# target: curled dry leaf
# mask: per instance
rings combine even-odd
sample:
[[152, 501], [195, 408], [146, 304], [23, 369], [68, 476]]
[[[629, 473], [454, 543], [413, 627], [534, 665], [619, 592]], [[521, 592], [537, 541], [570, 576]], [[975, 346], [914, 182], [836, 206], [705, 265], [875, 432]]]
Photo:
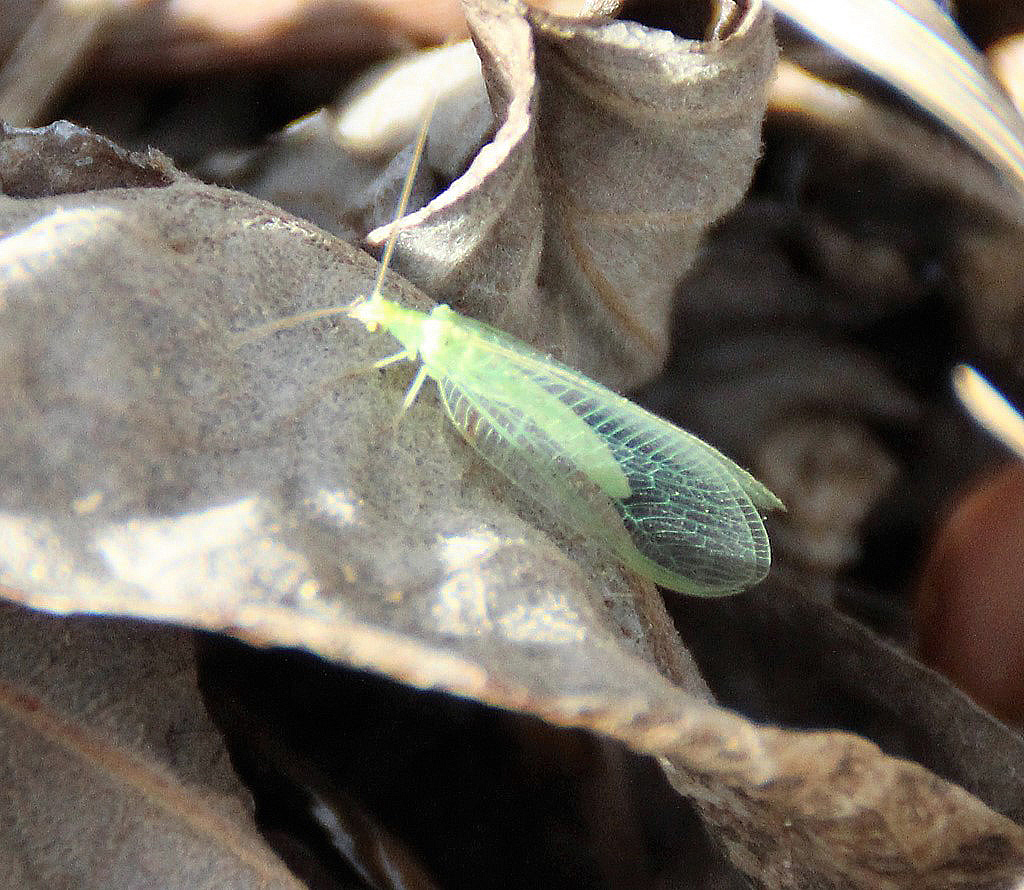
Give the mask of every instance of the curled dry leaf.
[[[741, 198], [759, 149], [759, 126], [774, 53], [769, 18], [756, 3], [740, 16], [724, 4], [706, 28], [708, 40], [686, 40], [627, 21], [561, 19], [511, 3], [490, 1], [467, 5], [467, 19], [480, 56], [496, 125], [494, 139], [479, 152], [465, 173], [426, 207], [400, 221], [395, 267], [434, 298], [516, 333], [615, 388], [630, 388], [653, 377], [666, 357], [674, 283], [692, 263], [701, 233]], [[370, 236], [381, 243], [391, 229], [386, 226]]]
[[[429, 108], [436, 92], [440, 106], [427, 149], [427, 167], [446, 182], [484, 140], [493, 115], [494, 135], [453, 183], [426, 206], [394, 224], [400, 233], [393, 266], [433, 298], [512, 332], [617, 389], [633, 388], [656, 375], [666, 357], [675, 283], [693, 263], [703, 231], [740, 200], [758, 153], [766, 87], [775, 58], [769, 18], [757, 3], [743, 10], [724, 3], [693, 41], [627, 21], [564, 19], [501, 0], [467, 4], [467, 17], [483, 70], [479, 75], [463, 64], [466, 46], [432, 52], [433, 73], [423, 72], [429, 57], [381, 74], [379, 83], [358, 92], [333, 123], [320, 117], [278, 140], [246, 188], [348, 236], [360, 226], [389, 223], [410, 158], [401, 154], [376, 181], [364, 187], [374, 157], [404, 126], [408, 142], [416, 135], [409, 107]], [[371, 105], [382, 119], [368, 133], [357, 128]], [[371, 243], [382, 244], [393, 227], [385, 224], [369, 235]], [[333, 184], [341, 170], [360, 186]], [[421, 170], [418, 195], [429, 187], [429, 174]], [[485, 83], [491, 109], [481, 110]], [[467, 73], [453, 83], [453, 66]]]
[[218, 732], [210, 722], [197, 689], [191, 635], [183, 631], [121, 621], [48, 618], [6, 605], [0, 607], [0, 833], [5, 885], [25, 887], [64, 886], [90, 888], [158, 886], [171, 888], [255, 888], [298, 890], [302, 885], [271, 852], [254, 827], [246, 795], [233, 774]]

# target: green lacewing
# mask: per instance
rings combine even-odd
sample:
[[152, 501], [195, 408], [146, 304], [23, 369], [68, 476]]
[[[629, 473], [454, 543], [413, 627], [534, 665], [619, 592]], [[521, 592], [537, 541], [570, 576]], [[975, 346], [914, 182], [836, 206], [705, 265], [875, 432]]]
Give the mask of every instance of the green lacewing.
[[[398, 232], [393, 232], [387, 243], [373, 292], [345, 306], [314, 310], [266, 325], [272, 330], [332, 314], [346, 314], [372, 331], [385, 330], [401, 344], [401, 351], [374, 364], [376, 368], [405, 360], [421, 362], [403, 402], [403, 412], [411, 405], [428, 376], [436, 382], [442, 406], [452, 424], [484, 459], [533, 497], [567, 527], [604, 546], [628, 568], [666, 588], [689, 594], [713, 596], [735, 593], [761, 580], [769, 570], [772, 554], [761, 514], [784, 505], [761, 483], [713, 447], [570, 368], [539, 353], [504, 332], [439, 305], [429, 312], [407, 308], [382, 296], [382, 285]], [[429, 122], [429, 115], [421, 130], [396, 216], [403, 217]]]

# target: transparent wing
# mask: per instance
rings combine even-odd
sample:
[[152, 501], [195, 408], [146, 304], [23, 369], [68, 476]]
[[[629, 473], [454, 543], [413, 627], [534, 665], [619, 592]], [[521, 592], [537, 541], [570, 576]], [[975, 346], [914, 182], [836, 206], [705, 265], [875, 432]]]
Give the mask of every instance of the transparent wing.
[[698, 445], [718, 456], [730, 469], [753, 503], [763, 511], [786, 510], [783, 502], [763, 484], [712, 446], [649, 412], [575, 370], [542, 353], [498, 328], [481, 321], [450, 311], [450, 322], [466, 333], [472, 335], [474, 359], [479, 358], [482, 353], [493, 352], [490, 364], [501, 367], [504, 374], [513, 371], [544, 386], [544, 381], [550, 380], [570, 391], [589, 392], [600, 399], [609, 398], [617, 401], [627, 414], [638, 411], [645, 417], [647, 423], [682, 434]]
[[472, 395], [446, 377], [437, 381], [443, 405], [452, 423], [480, 455], [568, 526], [609, 547], [615, 552], [627, 551], [633, 546], [630, 537], [612, 501], [544, 431], [532, 423], [528, 416], [504, 403]]
[[[770, 565], [770, 546], [758, 508], [769, 509], [781, 504], [762, 484], [707, 444], [588, 379], [531, 351], [519, 352], [517, 342], [498, 331], [481, 325], [488, 344], [474, 343], [472, 361], [435, 375], [448, 416], [466, 439], [488, 461], [568, 525], [611, 549], [625, 564], [670, 589], [707, 596], [736, 592], [763, 578]], [[530, 399], [523, 397], [532, 385], [540, 394], [556, 397], [610, 449], [629, 482], [629, 496], [608, 498], [581, 470], [577, 456], [563, 446], [563, 440], [583, 441], [579, 430], [567, 429], [560, 436], [531, 419]], [[503, 399], [501, 382], [515, 374], [517, 399]]]

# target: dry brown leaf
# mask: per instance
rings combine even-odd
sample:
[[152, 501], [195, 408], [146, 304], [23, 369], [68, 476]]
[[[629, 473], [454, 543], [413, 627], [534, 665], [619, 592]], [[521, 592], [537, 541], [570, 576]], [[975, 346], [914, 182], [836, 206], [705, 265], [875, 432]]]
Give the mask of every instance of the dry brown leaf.
[[219, 735], [208, 719], [197, 689], [191, 635], [183, 631], [123, 621], [92, 621], [44, 616], [0, 605], [0, 839], [4, 884], [13, 887], [131, 888], [157, 885], [168, 888], [287, 888], [297, 890], [301, 885], [265, 845], [247, 810], [247, 795], [233, 775]]
[[999, 812], [1019, 823], [1024, 819], [1024, 793], [1019, 765], [1024, 761], [1024, 742], [1020, 735], [982, 710], [946, 680], [853, 620], [837, 612], [829, 600], [863, 597], [862, 591], [834, 584], [812, 595], [816, 585], [803, 573], [778, 569], [768, 584], [747, 596], [714, 602], [680, 598], [669, 605], [688, 647], [693, 651], [721, 704], [741, 709], [756, 720], [798, 727], [828, 727], [840, 725], [874, 741], [887, 754], [922, 763], [938, 775], [971, 791]]

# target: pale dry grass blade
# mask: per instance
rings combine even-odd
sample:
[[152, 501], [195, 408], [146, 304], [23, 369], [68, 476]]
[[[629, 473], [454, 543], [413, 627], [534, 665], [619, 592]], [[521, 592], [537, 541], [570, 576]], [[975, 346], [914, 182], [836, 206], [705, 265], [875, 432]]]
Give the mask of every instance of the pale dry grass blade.
[[1010, 100], [988, 75], [986, 62], [943, 10], [930, 0], [835, 0], [826, 4], [817, 0], [768, 0], [776, 10], [865, 69], [890, 83], [939, 119], [1003, 173], [1018, 192], [1024, 194], [1024, 121]]
[[978, 423], [1019, 457], [1024, 458], [1024, 417], [985, 377], [969, 365], [961, 364], [955, 367], [951, 373], [954, 389], [961, 402]]
[[41, 8], [0, 70], [0, 119], [16, 126], [35, 126], [43, 123], [42, 117], [53, 100], [82, 67], [88, 55], [109, 31], [117, 17], [136, 4], [107, 0], [48, 0]]

